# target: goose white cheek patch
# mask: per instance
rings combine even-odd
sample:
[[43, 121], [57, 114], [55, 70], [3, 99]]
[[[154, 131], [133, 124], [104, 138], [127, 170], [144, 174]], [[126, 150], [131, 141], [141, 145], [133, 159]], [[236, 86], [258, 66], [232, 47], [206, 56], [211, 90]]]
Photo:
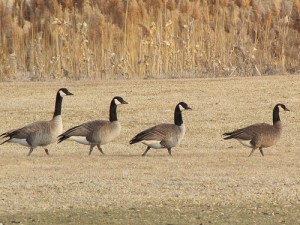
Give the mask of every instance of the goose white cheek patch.
[[115, 104], [118, 105], [122, 104], [119, 100], [115, 99], [114, 100]]
[[183, 108], [182, 105], [179, 105], [179, 107], [180, 111], [181, 111], [185, 110], [184, 106]]
[[67, 95], [61, 90], [60, 89], [59, 93], [61, 97], [63, 97]]

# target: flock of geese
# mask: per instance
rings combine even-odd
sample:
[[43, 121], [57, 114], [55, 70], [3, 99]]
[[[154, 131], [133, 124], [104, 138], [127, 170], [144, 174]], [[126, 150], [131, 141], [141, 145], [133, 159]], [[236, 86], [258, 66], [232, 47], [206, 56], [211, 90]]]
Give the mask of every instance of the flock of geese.
[[[110, 104], [109, 115], [109, 120], [99, 120], [89, 121], [71, 128], [63, 133], [63, 127], [61, 113], [62, 100], [64, 96], [73, 95], [67, 88], [60, 88], [56, 95], [55, 109], [53, 117], [50, 121], [38, 121], [27, 125], [21, 128], [11, 130], [0, 135], [3, 141], [0, 145], [8, 142], [17, 143], [30, 148], [27, 155], [30, 156], [34, 149], [39, 146], [43, 146], [47, 155], [49, 155], [48, 145], [57, 141], [57, 139], [59, 144], [65, 140], [73, 140], [81, 144], [90, 145], [89, 154], [90, 156], [95, 145], [101, 153], [104, 154], [103, 150], [101, 146], [114, 140], [121, 133], [121, 126], [117, 118], [117, 106], [123, 104], [129, 104], [121, 97], [117, 96], [113, 98]], [[182, 111], [192, 109], [184, 102], [180, 102], [175, 106], [174, 119], [174, 124], [163, 123], [149, 128], [139, 133], [129, 141], [130, 144], [141, 142], [147, 146], [145, 151], [142, 155], [144, 157], [151, 148], [157, 149], [166, 148], [171, 157], [171, 149], [179, 145], [185, 134], [186, 129], [182, 117]], [[274, 145], [280, 138], [282, 131], [282, 126], [279, 114], [279, 107], [285, 111], [289, 111], [284, 104], [276, 104], [273, 110], [273, 125], [262, 123], [258, 123], [239, 129], [229, 132], [224, 133], [224, 139], [235, 139], [245, 146], [250, 147], [252, 150], [249, 156], [258, 148], [262, 156], [264, 156], [263, 149]]]

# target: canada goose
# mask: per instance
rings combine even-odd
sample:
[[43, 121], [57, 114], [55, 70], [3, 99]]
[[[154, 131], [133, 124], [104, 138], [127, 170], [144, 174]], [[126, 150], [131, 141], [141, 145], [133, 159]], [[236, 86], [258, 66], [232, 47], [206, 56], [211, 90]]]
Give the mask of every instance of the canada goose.
[[291, 111], [283, 104], [276, 104], [273, 110], [273, 125], [268, 124], [264, 123], [259, 123], [248, 126], [244, 128], [238, 129], [234, 131], [225, 133], [222, 135], [228, 136], [224, 138], [225, 140], [230, 139], [235, 139], [245, 146], [252, 148], [252, 150], [249, 156], [251, 156], [256, 149], [259, 148], [261, 155], [264, 156], [263, 149], [271, 146], [275, 144], [279, 139], [281, 135], [282, 131], [282, 125], [280, 120], [279, 111], [279, 106], [285, 111]]
[[[61, 109], [63, 97], [65, 95], [74, 95], [65, 88], [58, 89], [56, 96], [55, 109], [54, 114], [52, 120], [48, 121], [38, 121], [27, 125], [21, 128], [12, 130], [4, 133], [0, 135], [0, 137], [5, 138], [9, 138], [0, 144], [8, 142], [16, 143], [20, 144], [24, 146], [30, 147], [30, 150], [26, 156], [30, 156], [32, 152], [37, 146], [41, 146], [45, 147], [50, 144], [56, 141], [58, 135], [62, 133], [63, 129], [62, 119], [61, 114]], [[46, 154], [49, 155], [49, 151], [46, 147], [45, 150]]]
[[151, 148], [159, 149], [163, 148], [167, 148], [169, 154], [171, 157], [171, 148], [179, 145], [185, 134], [186, 129], [182, 119], [182, 110], [192, 110], [185, 102], [181, 102], [176, 105], [174, 115], [174, 124], [160, 124], [152, 127], [141, 132], [131, 139], [129, 143], [134, 144], [138, 142], [142, 142], [144, 144], [148, 146], [142, 156], [145, 156], [150, 149]]
[[90, 145], [89, 155], [91, 155], [94, 147], [97, 146], [100, 152], [104, 154], [103, 150], [102, 150], [101, 146], [111, 141], [117, 137], [120, 133], [121, 129], [121, 125], [117, 119], [117, 105], [122, 104], [129, 104], [121, 97], [117, 96], [112, 99], [110, 106], [109, 117], [109, 121], [101, 120], [96, 120], [87, 122], [69, 129], [69, 130], [58, 136], [58, 143], [59, 143], [67, 139], [73, 140], [81, 144]]

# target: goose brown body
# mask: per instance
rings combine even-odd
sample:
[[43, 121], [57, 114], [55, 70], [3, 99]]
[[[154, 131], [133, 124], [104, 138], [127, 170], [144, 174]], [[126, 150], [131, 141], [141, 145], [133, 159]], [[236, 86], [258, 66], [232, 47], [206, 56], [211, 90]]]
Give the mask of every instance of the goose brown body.
[[[114, 139], [120, 134], [121, 130], [121, 126], [119, 122], [120, 121], [109, 122], [111, 121], [99, 120], [93, 120], [95, 121], [90, 121], [77, 126], [70, 129], [64, 133], [64, 136], [69, 136], [69, 140], [73, 140], [83, 144], [90, 145], [103, 145], [110, 142]], [[84, 139], [77, 138], [80, 137], [84, 137], [86, 141], [84, 141]]]
[[[143, 143], [153, 148], [171, 148], [176, 146], [179, 145], [185, 134], [186, 129], [184, 124], [183, 123], [180, 127], [174, 124], [160, 124], [158, 125], [150, 128], [138, 134], [131, 142], [131, 144], [132, 144], [138, 140], [139, 140]], [[159, 141], [159, 146], [158, 144]]]
[[277, 104], [273, 110], [273, 125], [265, 123], [259, 123], [248, 126], [231, 132], [227, 132], [222, 135], [226, 135], [225, 140], [231, 139], [235, 139], [245, 146], [252, 148], [252, 150], [249, 156], [251, 156], [255, 150], [255, 149], [259, 148], [262, 155], [264, 155], [263, 148], [266, 148], [275, 145], [280, 138], [282, 133], [282, 123], [279, 116], [279, 106], [285, 110], [285, 111], [289, 111], [284, 104]]
[[89, 155], [91, 155], [94, 147], [97, 146], [100, 152], [104, 154], [103, 150], [102, 150], [101, 146], [112, 141], [119, 136], [121, 130], [121, 126], [117, 118], [117, 112], [116, 112], [118, 104], [129, 104], [122, 98], [117, 96], [112, 99], [110, 106], [110, 117], [109, 121], [103, 120], [99, 120], [89, 121], [82, 124], [69, 129], [62, 134], [58, 136], [58, 143], [68, 139], [73, 140], [81, 144], [89, 145], [90, 147]]
[[180, 101], [175, 108], [174, 115], [174, 124], [167, 124], [165, 123], [154, 126], [143, 131], [139, 133], [129, 141], [130, 144], [134, 144], [140, 142], [148, 146], [142, 156], [145, 156], [150, 149], [151, 148], [159, 149], [162, 148], [167, 148], [170, 156], [171, 154], [171, 148], [178, 146], [182, 140], [185, 134], [186, 130], [185, 126], [182, 119], [182, 111], [192, 109], [185, 103]]
[[[62, 92], [66, 95], [73, 95], [65, 88], [61, 88], [57, 93], [55, 107], [55, 111], [53, 117], [50, 121], [38, 121], [27, 125], [21, 128], [12, 130], [1, 134], [2, 138], [8, 138], [0, 144], [3, 144], [7, 142], [17, 143], [30, 148], [28, 155], [29, 156], [36, 147], [41, 146], [45, 147], [50, 144], [55, 142], [57, 140], [57, 136], [62, 133], [63, 129], [62, 116], [61, 117]], [[48, 155], [49, 153], [48, 149], [45, 148], [45, 151]]]

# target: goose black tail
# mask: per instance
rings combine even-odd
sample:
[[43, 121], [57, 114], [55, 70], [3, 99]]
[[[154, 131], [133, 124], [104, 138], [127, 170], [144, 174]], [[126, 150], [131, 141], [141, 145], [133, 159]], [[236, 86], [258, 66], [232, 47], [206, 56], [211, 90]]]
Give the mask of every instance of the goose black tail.
[[63, 133], [58, 136], [58, 142], [56, 143], [60, 143], [65, 140], [71, 137], [72, 136], [72, 132], [78, 128], [80, 126], [77, 126], [73, 127], [69, 129]]
[[236, 138], [237, 138], [243, 133], [243, 129], [239, 129], [231, 132], [227, 132], [222, 135], [226, 136], [228, 136], [223, 138], [226, 140]]
[[222, 136], [227, 136], [223, 138], [225, 139], [223, 140], [226, 140], [234, 138], [233, 135], [234, 137], [234, 132], [227, 132], [222, 134], [224, 135]]
[[139, 139], [136, 135], [135, 137], [131, 139], [129, 143], [132, 144], [133, 144], [137, 143], [141, 141], [141, 139]]
[[58, 136], [58, 140], [57, 143], [61, 143], [63, 141], [69, 138], [69, 136], [62, 134]]
[[6, 132], [6, 133], [1, 134], [0, 136], [2, 139], [7, 138], [9, 138], [0, 143], [0, 145], [1, 145], [7, 142], [12, 139], [12, 137], [11, 133]]

